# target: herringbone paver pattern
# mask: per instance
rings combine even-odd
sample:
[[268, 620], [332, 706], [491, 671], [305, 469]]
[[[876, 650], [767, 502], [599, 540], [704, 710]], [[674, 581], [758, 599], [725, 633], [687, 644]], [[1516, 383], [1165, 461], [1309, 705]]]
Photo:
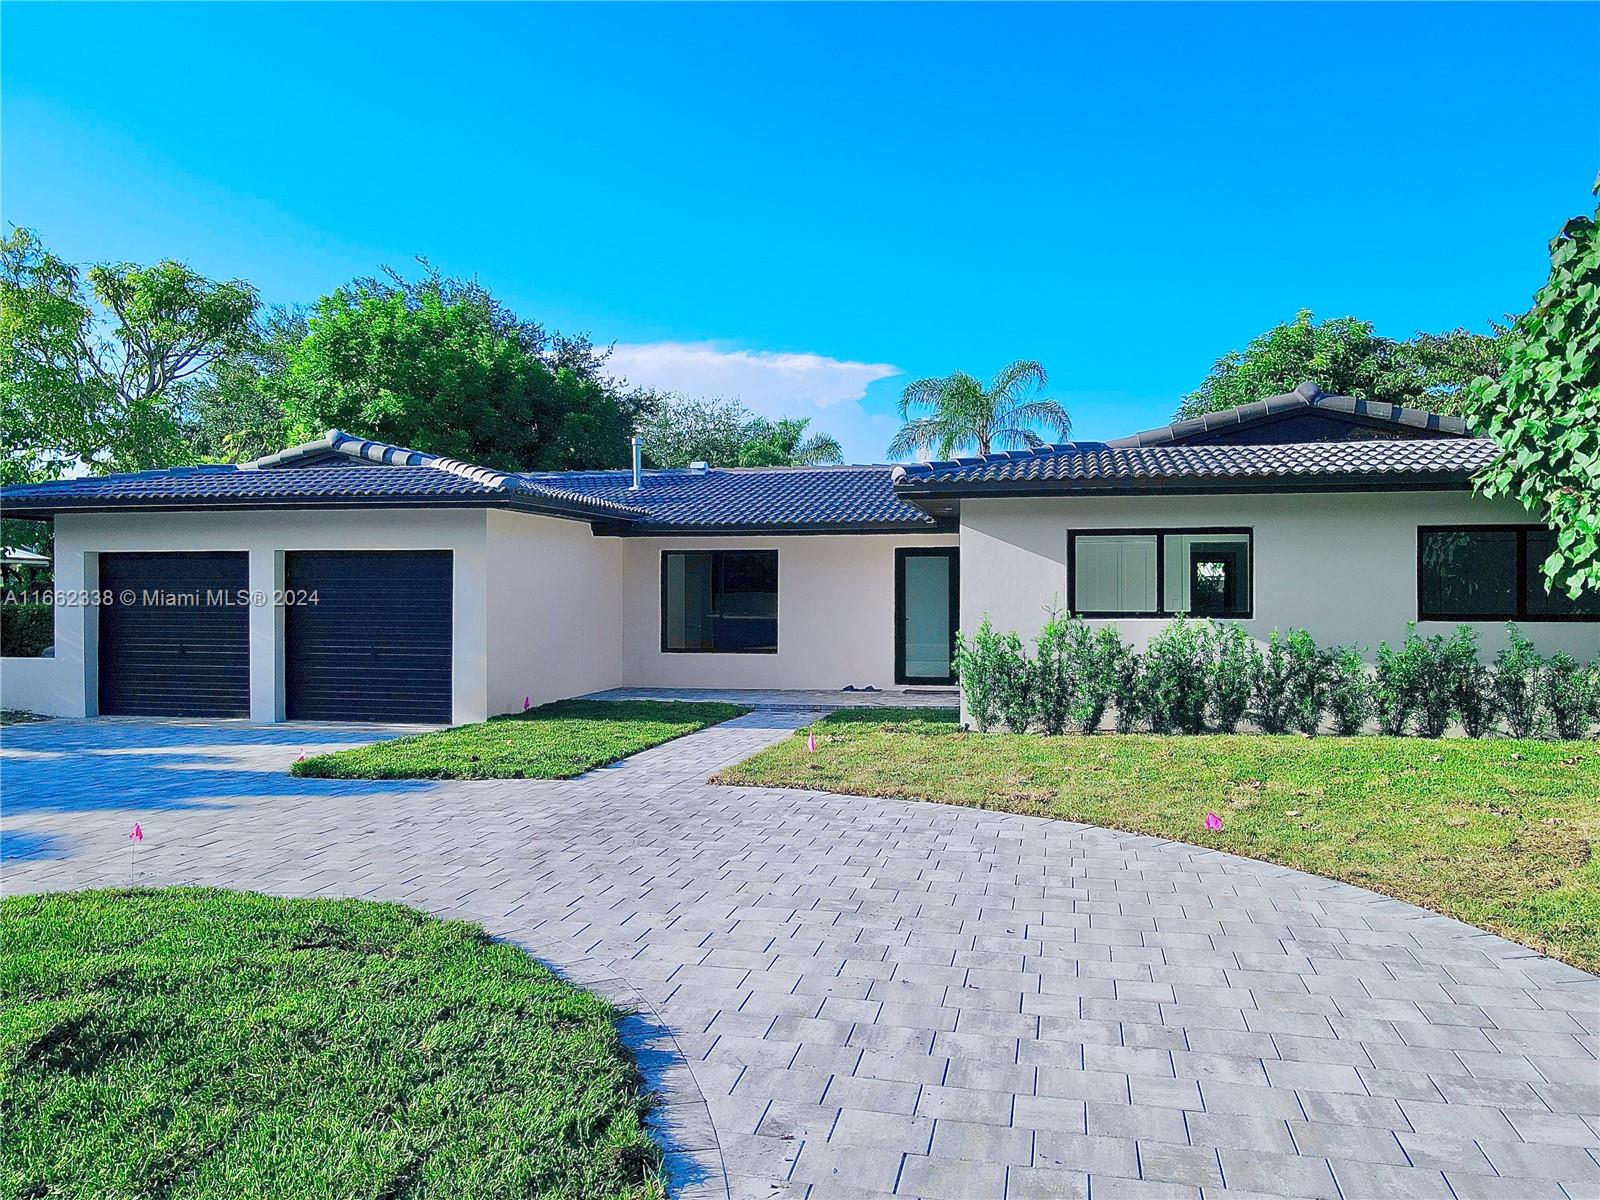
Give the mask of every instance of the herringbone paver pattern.
[[1453, 921], [1342, 884], [1173, 842], [1059, 822], [927, 804], [705, 785], [706, 776], [808, 721], [806, 712], [759, 712], [569, 782], [357, 783], [292, 779], [283, 769], [295, 755], [374, 736], [371, 729], [252, 727], [224, 723], [66, 722], [6, 729], [1, 779], [6, 893], [126, 883], [129, 824], [138, 818], [148, 834], [135, 868], [141, 884], [204, 883], [298, 895], [352, 895], [394, 900], [479, 922], [634, 1009], [626, 1033], [667, 1102], [661, 1112], [678, 1194], [773, 1197], [1180, 1197], [1269, 1195], [1381, 1200], [1399, 1196], [1600, 1198], [1600, 980]]

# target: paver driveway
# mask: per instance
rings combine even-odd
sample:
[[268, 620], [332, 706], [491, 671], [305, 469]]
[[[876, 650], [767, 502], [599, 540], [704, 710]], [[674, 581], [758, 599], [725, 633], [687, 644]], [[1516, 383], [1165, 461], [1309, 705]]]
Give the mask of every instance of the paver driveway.
[[1458, 923], [1341, 884], [1193, 847], [1047, 820], [915, 803], [704, 785], [709, 773], [804, 724], [806, 713], [756, 713], [567, 783], [357, 783], [293, 779], [282, 772], [294, 754], [371, 737], [372, 730], [260, 728], [219, 723], [64, 722], [4, 730], [5, 892], [126, 883], [131, 820], [148, 832], [136, 867], [140, 883], [205, 883], [299, 895], [353, 895], [396, 900], [479, 922], [641, 1012], [627, 1027], [650, 1078], [661, 1087], [676, 1190], [685, 1195], [947, 1197], [1280, 1195], [1343, 1197], [1600, 1197], [1600, 981]]

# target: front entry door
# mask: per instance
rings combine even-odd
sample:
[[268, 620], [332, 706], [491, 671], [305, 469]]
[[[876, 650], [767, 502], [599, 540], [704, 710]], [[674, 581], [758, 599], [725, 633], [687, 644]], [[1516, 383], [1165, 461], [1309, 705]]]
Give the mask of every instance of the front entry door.
[[953, 648], [959, 621], [959, 589], [958, 548], [904, 548], [896, 550], [896, 681], [903, 684], [946, 685], [954, 683]]

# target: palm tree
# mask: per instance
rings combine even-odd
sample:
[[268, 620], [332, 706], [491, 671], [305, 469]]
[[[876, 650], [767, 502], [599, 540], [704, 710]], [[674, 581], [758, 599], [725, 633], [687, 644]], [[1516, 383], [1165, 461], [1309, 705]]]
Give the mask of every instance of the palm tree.
[[810, 418], [780, 418], [774, 421], [758, 417], [748, 422], [742, 429], [738, 465], [748, 467], [836, 465], [843, 462], [842, 448], [836, 438], [826, 433], [806, 434]]
[[[931, 450], [941, 458], [950, 458], [956, 451], [975, 445], [979, 455], [989, 454], [993, 448], [1039, 447], [1046, 443], [1034, 430], [1041, 428], [1063, 439], [1071, 429], [1070, 416], [1059, 402], [1036, 394], [1047, 385], [1047, 373], [1037, 361], [1021, 360], [1009, 364], [986, 387], [979, 379], [960, 371], [945, 377], [917, 380], [903, 390], [899, 408], [904, 424], [886, 452], [892, 459]], [[913, 410], [928, 410], [931, 415], [912, 417]]]

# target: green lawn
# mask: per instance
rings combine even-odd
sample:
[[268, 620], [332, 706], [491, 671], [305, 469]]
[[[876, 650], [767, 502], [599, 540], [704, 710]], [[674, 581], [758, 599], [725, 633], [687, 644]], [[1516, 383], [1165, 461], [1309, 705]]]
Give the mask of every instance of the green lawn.
[[606, 1002], [562, 982], [515, 947], [493, 942], [475, 925], [434, 920], [402, 906], [353, 901], [291, 900], [199, 889], [58, 894], [0, 900], [0, 1146], [0, 1197], [171, 1197], [175, 1200], [296, 1200], [300, 1198], [659, 1197], [658, 1150], [646, 1132], [639, 1081]]
[[[1100, 735], [1092, 737], [962, 733], [953, 712], [858, 710], [838, 713], [816, 725], [817, 753], [806, 752], [804, 732], [720, 774], [717, 782], [920, 799], [1061, 818], [1179, 839], [1338, 878], [1457, 917], [1593, 971], [1600, 971], [1600, 743], [1321, 737]], [[1224, 828], [1213, 834], [1203, 824], [1208, 810], [1221, 816]]]
[[564, 779], [748, 712], [747, 708], [725, 703], [567, 700], [481, 723], [421, 734], [313, 757], [293, 765], [293, 772], [301, 776], [365, 779], [485, 779], [518, 778]]

